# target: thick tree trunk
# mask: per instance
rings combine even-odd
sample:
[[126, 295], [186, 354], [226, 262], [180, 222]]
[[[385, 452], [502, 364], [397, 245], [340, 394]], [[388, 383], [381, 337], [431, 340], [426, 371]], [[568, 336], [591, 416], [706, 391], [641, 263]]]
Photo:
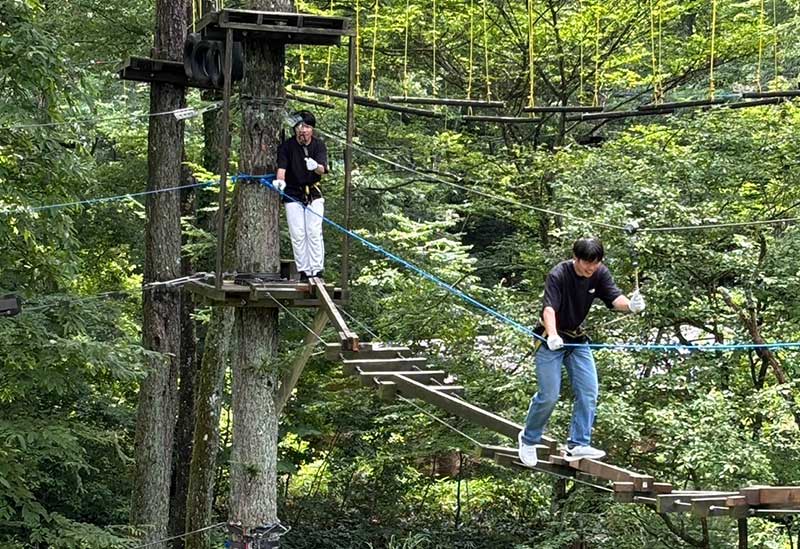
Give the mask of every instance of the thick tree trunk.
[[[146, 349], [162, 353], [161, 357], [150, 359], [149, 373], [140, 385], [135, 443], [135, 480], [131, 511], [131, 522], [145, 528], [144, 541], [149, 543], [167, 536], [173, 435], [176, 411], [176, 382], [180, 353], [180, 289], [158, 287], [144, 292], [143, 315], [143, 343]], [[179, 277], [181, 237], [179, 195], [173, 192], [149, 196], [146, 207], [147, 217], [145, 232], [145, 282], [167, 280]], [[181, 181], [181, 164], [183, 145], [183, 123], [170, 116], [150, 117], [148, 141], [148, 190], [170, 187]], [[183, 1], [158, 0], [156, 4], [156, 25], [154, 57], [175, 60], [180, 59], [185, 31], [185, 10]], [[151, 113], [162, 112], [182, 108], [185, 104], [184, 89], [154, 82], [151, 86]], [[155, 549], [162, 549], [166, 544], [154, 544]]]
[[[228, 307], [214, 307], [206, 339], [201, 368], [196, 381], [196, 392], [195, 423], [191, 463], [186, 508], [186, 519], [185, 528], [187, 532], [198, 530], [210, 524], [216, 471], [216, 463], [219, 446], [220, 424], [220, 412], [223, 399], [223, 383], [229, 355], [229, 344], [235, 311]], [[185, 541], [185, 549], [209, 549], [209, 532], [188, 536]]]
[[[280, 372], [274, 358], [277, 346], [277, 310], [238, 308], [234, 325], [235, 351], [233, 357], [233, 412], [234, 432], [231, 462], [231, 492], [230, 519], [241, 522], [246, 529], [277, 522], [277, 473], [278, 413], [275, 400]], [[274, 172], [279, 131], [282, 123], [285, 98], [284, 78], [285, 47], [253, 36], [246, 43], [246, 80], [242, 83], [241, 96], [248, 99], [242, 103], [241, 171], [250, 174]], [[280, 207], [277, 195], [256, 183], [238, 184], [235, 195], [237, 222], [235, 241], [235, 267], [238, 272], [279, 272], [279, 243], [278, 220]], [[291, 1], [254, 2], [253, 9], [277, 11], [291, 11]]]
[[[189, 470], [192, 453], [194, 422], [195, 381], [197, 370], [197, 348], [195, 328], [192, 316], [195, 309], [192, 294], [184, 290], [182, 296], [180, 319], [181, 339], [179, 371], [178, 407], [174, 446], [174, 459], [170, 503], [170, 520], [168, 530], [171, 537], [184, 533]], [[194, 188], [181, 191], [181, 215], [186, 218], [194, 218], [196, 211], [196, 202], [197, 194]], [[190, 258], [181, 256], [181, 276], [192, 275], [194, 269]], [[183, 183], [189, 184], [193, 179], [188, 169], [184, 169]], [[172, 542], [173, 549], [182, 549], [184, 545], [183, 537]]]

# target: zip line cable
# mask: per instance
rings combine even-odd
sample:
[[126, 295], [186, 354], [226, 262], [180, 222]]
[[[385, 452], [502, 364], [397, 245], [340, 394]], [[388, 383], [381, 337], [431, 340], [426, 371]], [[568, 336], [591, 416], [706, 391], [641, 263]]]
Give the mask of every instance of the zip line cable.
[[[482, 191], [445, 180], [436, 176], [421, 172], [412, 167], [407, 166], [386, 158], [358, 145], [352, 144], [353, 149], [371, 158], [434, 182], [441, 183], [467, 192], [535, 211], [561, 217], [590, 225], [625, 231], [624, 226], [582, 218], [561, 212], [535, 206], [498, 195]], [[800, 216], [791, 218], [785, 218], [739, 222], [668, 226], [640, 227], [639, 232], [656, 232], [699, 230], [734, 227], [740, 227], [793, 222], [800, 221]], [[345, 140], [341, 137], [317, 128], [318, 132], [342, 144], [346, 144]]]
[[11, 208], [0, 209], [0, 214], [18, 213], [27, 212], [35, 212], [58, 209], [74, 206], [85, 205], [91, 205], [129, 199], [136, 197], [176, 191], [194, 188], [208, 187], [217, 184], [217, 182], [202, 182], [193, 184], [185, 185], [163, 189], [159, 189], [106, 197], [87, 199], [79, 201], [70, 202], [31, 207], [19, 205]]
[[[353, 144], [352, 147], [362, 153], [372, 158], [406, 171], [425, 178], [429, 180], [437, 182], [468, 192], [492, 199], [515, 205], [519, 207], [568, 219], [592, 225], [596, 225], [619, 230], [624, 230], [624, 226], [589, 220], [568, 214], [527, 204], [511, 199], [485, 192], [462, 185], [448, 181], [444, 179], [421, 172], [412, 167], [406, 166], [374, 153], [357, 145]], [[345, 143], [344, 139], [323, 130], [317, 129], [318, 132], [341, 143]]]
[[[367, 247], [381, 254], [412, 271], [495, 318], [502, 321], [522, 333], [545, 343], [546, 339], [526, 326], [506, 315], [488, 306], [432, 274], [348, 229], [310, 209], [305, 210], [321, 218], [323, 222], [327, 223], [341, 232], [348, 235]], [[754, 343], [742, 343], [699, 345], [669, 344], [618, 343], [606, 344], [584, 343], [578, 344], [566, 343], [563, 348], [584, 348], [618, 350], [631, 350], [635, 351], [652, 350], [687, 352], [693, 351], [710, 352], [731, 351], [751, 349], [800, 349], [800, 342], [777, 342], [760, 344]], [[263, 186], [294, 202], [298, 201], [273, 187], [270, 178], [259, 178], [259, 183]]]
[[195, 534], [214, 529], [227, 525], [227, 522], [221, 522], [216, 524], [204, 527], [199, 529], [174, 536], [166, 538], [156, 541], [136, 546], [129, 548], [130, 549], [144, 549], [152, 546], [159, 545], [165, 542], [184, 538], [189, 536]]
[[310, 333], [315, 336], [318, 341], [324, 344], [327, 343], [319, 335], [297, 316], [290, 311], [287, 307], [278, 300], [270, 293], [266, 294], [288, 315], [292, 318], [297, 322]]
[[[125, 120], [141, 118], [149, 118], [161, 116], [165, 116], [179, 114], [186, 111], [186, 107], [169, 111], [153, 113], [143, 113], [137, 114], [119, 115], [103, 117], [74, 118], [59, 122], [23, 124], [19, 124], [6, 126], [0, 126], [0, 130], [10, 130], [62, 126], [60, 125], [78, 124], [107, 121], [120, 120]], [[215, 107], [220, 108], [221, 104]]]

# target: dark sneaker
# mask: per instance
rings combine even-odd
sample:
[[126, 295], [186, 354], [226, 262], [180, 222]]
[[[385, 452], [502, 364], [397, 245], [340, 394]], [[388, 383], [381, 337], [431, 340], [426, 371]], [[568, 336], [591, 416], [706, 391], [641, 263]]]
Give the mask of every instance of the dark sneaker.
[[307, 282], [309, 278], [307, 274], [303, 271], [301, 271], [300, 274], [300, 282]]

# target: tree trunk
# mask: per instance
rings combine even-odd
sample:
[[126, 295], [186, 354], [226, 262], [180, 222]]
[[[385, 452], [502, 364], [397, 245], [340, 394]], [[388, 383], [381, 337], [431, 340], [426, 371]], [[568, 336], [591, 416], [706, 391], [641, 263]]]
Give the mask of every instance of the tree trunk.
[[[223, 399], [223, 383], [229, 355], [229, 344], [235, 311], [229, 307], [214, 307], [206, 339], [201, 368], [196, 381], [195, 423], [187, 499], [185, 531], [195, 531], [210, 524], [215, 481], [216, 462], [220, 441], [220, 412]], [[204, 532], [185, 538], [185, 549], [209, 549], [209, 532]]]
[[[256, 309], [238, 308], [234, 322], [233, 387], [232, 402], [234, 431], [231, 464], [231, 489], [230, 520], [241, 522], [245, 530], [277, 522], [277, 474], [278, 414], [275, 399], [279, 383], [280, 370], [274, 359], [277, 347], [277, 310], [273, 308]], [[285, 48], [283, 44], [271, 43], [255, 35], [248, 38], [245, 45], [247, 77], [241, 87], [242, 105], [241, 160], [240, 171], [249, 174], [274, 173], [279, 131], [282, 123], [285, 100], [284, 78]], [[279, 234], [278, 220], [280, 205], [276, 194], [256, 183], [237, 184], [234, 200], [237, 213], [234, 253], [235, 269], [239, 272], [279, 272]], [[253, 9], [272, 11], [290, 11], [292, 7], [290, 0], [254, 2]]]
[[[178, 404], [177, 422], [175, 430], [174, 453], [174, 463], [171, 488], [169, 534], [175, 536], [184, 533], [189, 471], [192, 454], [193, 436], [195, 418], [194, 414], [195, 384], [197, 368], [197, 348], [195, 328], [192, 316], [195, 310], [193, 297], [190, 292], [183, 290], [180, 316], [181, 344], [180, 350]], [[187, 189], [181, 192], [181, 216], [194, 219], [196, 212], [196, 202], [197, 194], [195, 189]], [[190, 258], [183, 256], [181, 260], [181, 276], [193, 275], [193, 265]], [[172, 542], [173, 549], [182, 549], [184, 545], [184, 538], [178, 538]], [[186, 167], [183, 182], [189, 184], [194, 180]]]
[[[160, 357], [149, 359], [149, 373], [140, 385], [135, 442], [135, 474], [131, 513], [131, 522], [145, 529], [144, 541], [148, 543], [167, 537], [173, 435], [176, 411], [176, 383], [180, 352], [180, 289], [157, 287], [143, 293], [143, 343], [146, 349], [162, 353]], [[145, 230], [145, 266], [144, 279], [146, 283], [177, 278], [180, 273], [180, 250], [181, 246], [180, 203], [178, 193], [171, 192], [149, 196], [146, 206], [147, 220]], [[155, 116], [150, 118], [148, 140], [148, 191], [170, 187], [181, 181], [181, 163], [183, 147], [183, 123], [170, 116]], [[172, 60], [180, 60], [185, 32], [185, 5], [183, 1], [158, 0], [156, 4], [156, 24], [154, 57]], [[162, 83], [152, 83], [150, 109], [153, 114], [185, 107], [185, 89]], [[165, 544], [154, 544], [155, 549], [165, 548]]]

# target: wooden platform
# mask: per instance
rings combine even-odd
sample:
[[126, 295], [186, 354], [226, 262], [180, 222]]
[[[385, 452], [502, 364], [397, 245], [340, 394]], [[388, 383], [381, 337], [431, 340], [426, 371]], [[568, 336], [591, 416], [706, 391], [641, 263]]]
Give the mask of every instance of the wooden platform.
[[167, 83], [181, 87], [191, 87], [207, 89], [215, 89], [212, 84], [190, 79], [186, 76], [183, 63], [179, 62], [140, 57], [129, 57], [118, 71], [119, 77], [124, 80], [146, 82], [150, 83], [155, 82]]
[[[236, 307], [248, 307], [271, 308], [280, 307], [276, 301], [289, 308], [318, 308], [323, 306], [323, 301], [311, 283], [285, 280], [272, 282], [239, 284], [229, 281], [223, 282], [221, 290], [216, 288], [213, 279], [209, 281], [190, 281], [184, 286], [187, 290], [206, 299], [214, 304]], [[325, 284], [325, 289], [335, 305], [345, 305], [348, 301], [347, 292], [330, 284]]]
[[273, 12], [233, 9], [225, 9], [208, 13], [197, 23], [196, 30], [205, 38], [221, 40], [228, 29], [234, 30], [234, 40], [241, 40], [245, 34], [256, 35], [266, 40], [284, 43], [334, 46], [341, 44], [341, 36], [355, 36], [348, 18], [283, 12]]

